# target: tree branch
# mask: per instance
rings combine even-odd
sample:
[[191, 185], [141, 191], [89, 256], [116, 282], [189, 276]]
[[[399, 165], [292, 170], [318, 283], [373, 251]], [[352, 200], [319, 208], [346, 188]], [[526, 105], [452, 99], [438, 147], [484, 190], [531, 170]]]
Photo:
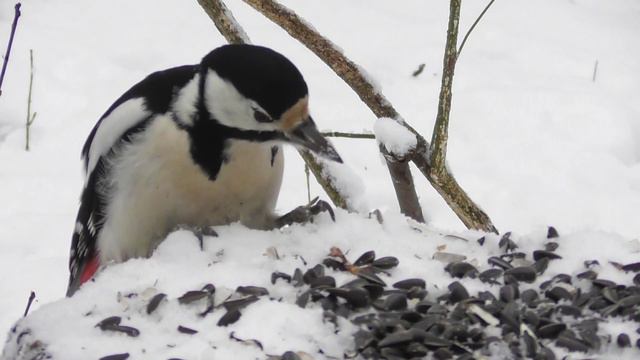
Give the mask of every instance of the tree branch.
[[[217, 28], [229, 43], [239, 44], [250, 43], [249, 37], [235, 20], [231, 12], [221, 0], [197, 0], [214, 23]], [[325, 172], [322, 164], [308, 151], [298, 149], [298, 151], [308, 167], [314, 175], [316, 179], [332, 201], [335, 206], [346, 209], [350, 211], [355, 211], [355, 207], [349, 204], [347, 194], [342, 194], [335, 184], [333, 179]]]
[[29, 86], [27, 110], [27, 114], [25, 128], [26, 126], [25, 133], [26, 139], [25, 150], [29, 152], [30, 146], [30, 129], [35, 119], [37, 113], [34, 112], [32, 116], [31, 111], [32, 96], [33, 74], [33, 51], [34, 50], [30, 49], [30, 75]]
[[221, 0], [197, 0], [201, 6], [212, 20], [219, 31], [230, 44], [240, 44], [251, 43], [250, 39], [241, 26], [237, 22], [231, 12]]
[[479, 22], [494, 2], [496, 0], [491, 0], [486, 6], [475, 21], [474, 22], [465, 35], [461, 44], [457, 51], [457, 58], [459, 58], [461, 52], [469, 36]]
[[452, 85], [458, 53], [456, 49], [457, 42], [461, 0], [450, 0], [450, 11], [443, 64], [443, 71], [437, 116], [434, 128], [431, 145], [429, 151], [416, 151], [412, 159], [417, 166], [467, 227], [497, 233], [497, 230], [489, 218], [469, 197], [457, 182], [446, 165], [446, 156], [448, 137], [448, 127], [452, 96]]
[[328, 132], [322, 132], [322, 135], [326, 137], [338, 137], [345, 138], [364, 139], [375, 139], [375, 135], [374, 134], [362, 133], [356, 133], [336, 132], [330, 131]]
[[14, 8], [15, 10], [14, 17], [11, 29], [9, 41], [7, 47], [4, 58], [2, 69], [0, 73], [0, 97], [2, 94], [2, 89], [1, 91], [3, 81], [8, 63], [13, 42], [17, 26], [18, 20], [21, 14], [20, 9], [22, 3], [17, 3]]
[[448, 137], [448, 126], [452, 95], [452, 82], [456, 64], [457, 54], [456, 50], [461, 0], [450, 0], [450, 11], [444, 57], [443, 62], [443, 70], [437, 115], [430, 148], [431, 158], [431, 166], [438, 171], [445, 171], [445, 166]]
[[[415, 130], [406, 125], [398, 113], [388, 101], [363, 74], [359, 67], [353, 62], [344, 56], [331, 42], [309, 26], [291, 10], [271, 0], [242, 0], [281, 27], [293, 37], [302, 43], [322, 60], [340, 77], [349, 85], [378, 118], [384, 117], [393, 119], [410, 129], [413, 133], [418, 134]], [[424, 222], [424, 218], [418, 200], [408, 162], [396, 159], [389, 155], [384, 147], [380, 146], [380, 150], [385, 156], [397, 197], [401, 212], [417, 221]]]

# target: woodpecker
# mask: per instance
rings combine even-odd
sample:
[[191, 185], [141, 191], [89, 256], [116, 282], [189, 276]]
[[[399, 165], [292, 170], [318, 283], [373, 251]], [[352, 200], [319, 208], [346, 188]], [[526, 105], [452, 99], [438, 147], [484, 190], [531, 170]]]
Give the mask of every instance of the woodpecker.
[[[284, 224], [274, 211], [282, 180], [284, 159], [281, 144], [288, 143], [302, 147], [330, 160], [342, 162], [337, 152], [318, 130], [308, 111], [308, 88], [299, 70], [284, 56], [268, 48], [250, 45], [226, 45], [213, 50], [196, 65], [186, 65], [152, 73], [127, 91], [110, 106], [91, 131], [82, 149], [85, 174], [85, 181], [72, 240], [69, 264], [70, 274], [67, 296], [73, 295], [80, 285], [92, 278], [101, 265], [137, 257], [148, 257], [161, 240], [177, 226], [206, 227], [239, 222], [254, 229], [272, 229]], [[316, 213], [327, 204], [310, 204], [313, 209], [297, 208], [297, 212]]]

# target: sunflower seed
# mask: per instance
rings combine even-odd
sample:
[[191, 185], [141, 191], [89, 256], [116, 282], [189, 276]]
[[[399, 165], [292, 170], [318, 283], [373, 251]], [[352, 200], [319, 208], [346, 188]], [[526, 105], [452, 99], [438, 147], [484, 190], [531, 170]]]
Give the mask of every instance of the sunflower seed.
[[393, 287], [398, 289], [402, 289], [409, 290], [414, 287], [417, 287], [423, 289], [426, 287], [426, 283], [423, 279], [415, 278], [409, 278], [411, 279], [407, 279], [399, 281], [393, 284]]
[[500, 248], [506, 250], [504, 251], [508, 252], [512, 251], [518, 248], [517, 244], [511, 239], [511, 232], [507, 232], [500, 239], [498, 244]]
[[448, 285], [448, 288], [450, 292], [450, 296], [449, 300], [453, 303], [457, 303], [461, 301], [465, 300], [469, 298], [469, 294], [465, 287], [460, 283], [460, 282], [456, 281]]
[[575, 276], [579, 279], [582, 279], [593, 280], [597, 278], [598, 274], [595, 272], [591, 270], [587, 270]]
[[445, 269], [451, 276], [457, 278], [461, 278], [468, 277], [475, 278], [479, 271], [472, 265], [466, 262], [455, 262], [447, 265]]
[[548, 229], [547, 233], [547, 237], [548, 239], [555, 238], [559, 237], [559, 235], [557, 231], [553, 226], [549, 226]]
[[556, 286], [551, 289], [546, 291], [545, 292], [545, 296], [555, 302], [557, 302], [561, 300], [571, 300], [572, 296], [570, 292], [563, 287], [559, 286]]
[[536, 261], [541, 260], [539, 259], [546, 258], [550, 260], [561, 259], [563, 258], [559, 255], [553, 252], [545, 250], [535, 250], [533, 253], [533, 259]]
[[620, 300], [618, 303], [621, 307], [629, 307], [634, 306], [640, 304], [640, 295], [631, 295]]
[[534, 303], [534, 301], [538, 300], [538, 294], [535, 290], [531, 289], [528, 289], [523, 291], [520, 295], [520, 299], [528, 306], [532, 307]]
[[236, 288], [236, 292], [245, 295], [261, 296], [268, 295], [269, 293], [267, 289], [263, 287], [251, 286], [240, 286]]
[[248, 295], [250, 296], [234, 297], [230, 298], [224, 301], [222, 305], [229, 311], [243, 308], [259, 300], [258, 296], [252, 295]]
[[100, 358], [99, 360], [125, 360], [129, 358], [130, 354], [128, 353], [120, 353], [122, 354], [118, 354], [108, 355]]
[[529, 266], [522, 266], [506, 270], [504, 274], [507, 275], [513, 276], [516, 280], [525, 282], [530, 283], [534, 282], [536, 279], [536, 271], [533, 267]]
[[357, 276], [367, 281], [376, 285], [382, 286], [386, 286], [386, 283], [379, 277], [371, 271], [368, 269], [363, 269], [357, 272]]
[[186, 334], [191, 335], [198, 333], [198, 331], [190, 328], [179, 325], [177, 329], [178, 331], [178, 332]]
[[150, 314], [154, 312], [157, 308], [161, 302], [162, 300], [166, 298], [166, 294], [162, 293], [157, 293], [159, 294], [154, 295], [149, 302], [146, 309], [147, 314]]
[[343, 262], [336, 260], [332, 258], [325, 258], [323, 261], [323, 265], [334, 270], [343, 271], [347, 270], [346, 269], [345, 265]]
[[505, 285], [501, 287], [499, 291], [500, 299], [504, 302], [508, 303], [513, 301], [519, 297], [519, 293], [517, 285], [513, 284], [508, 284], [510, 285]]
[[239, 320], [241, 316], [241, 312], [237, 309], [233, 309], [228, 311], [227, 311], [219, 320], [217, 324], [219, 326], [227, 326], [234, 323]]
[[181, 304], [189, 304], [197, 301], [203, 299], [208, 298], [210, 294], [209, 292], [202, 290], [195, 290], [191, 291], [188, 291], [178, 298], [178, 302]]
[[291, 283], [292, 279], [291, 275], [281, 272], [273, 272], [271, 275], [271, 283], [274, 284], [275, 284], [278, 279], [282, 279], [286, 281], [287, 283]]
[[589, 350], [588, 346], [587, 346], [578, 340], [567, 337], [559, 337], [556, 341], [556, 346], [563, 347], [568, 349], [571, 351], [585, 352], [585, 353], [589, 351]]
[[488, 259], [488, 262], [490, 265], [499, 267], [505, 270], [506, 270], [514, 267], [509, 263], [499, 257], [493, 256]]
[[324, 267], [319, 264], [309, 269], [303, 274], [303, 279], [306, 284], [308, 284], [314, 279], [320, 277], [325, 276], [325, 274]]
[[334, 278], [330, 276], [321, 276], [323, 277], [319, 277], [312, 279], [309, 283], [309, 285], [313, 288], [322, 288], [335, 287], [336, 283]]
[[622, 333], [617, 336], [616, 342], [619, 347], [631, 347], [631, 342], [630, 338], [627, 334], [623, 333]]
[[560, 333], [565, 330], [567, 329], [566, 324], [562, 323], [551, 323], [540, 327], [537, 331], [537, 335], [542, 338], [557, 338]]
[[640, 262], [636, 262], [634, 263], [630, 263], [623, 266], [622, 265], [622, 270], [626, 272], [640, 272]]
[[280, 358], [282, 360], [302, 360], [302, 359], [299, 355], [292, 351], [288, 351], [284, 353], [283, 354]]
[[375, 259], [376, 253], [375, 255], [375, 251], [371, 250], [364, 253], [353, 263], [353, 265], [358, 266], [362, 266], [371, 264]]
[[397, 310], [402, 310], [407, 308], [407, 299], [406, 295], [402, 294], [390, 294], [385, 298], [374, 301], [372, 305], [376, 308], [380, 310], [388, 311]]
[[302, 269], [296, 268], [292, 277], [292, 281], [294, 286], [297, 287], [304, 285], [304, 284], [303, 274], [301, 270]]
[[376, 268], [387, 270], [395, 267], [399, 265], [399, 261], [396, 257], [389, 256], [385, 257], [379, 258], [373, 261], [371, 265]]

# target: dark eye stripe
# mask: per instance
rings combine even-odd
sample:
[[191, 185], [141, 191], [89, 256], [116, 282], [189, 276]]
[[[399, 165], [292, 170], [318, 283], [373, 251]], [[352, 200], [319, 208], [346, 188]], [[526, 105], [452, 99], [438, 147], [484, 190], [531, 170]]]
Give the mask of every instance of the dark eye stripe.
[[258, 110], [255, 110], [254, 108], [254, 118], [257, 122], [264, 123], [269, 123], [274, 121], [269, 117], [269, 116]]

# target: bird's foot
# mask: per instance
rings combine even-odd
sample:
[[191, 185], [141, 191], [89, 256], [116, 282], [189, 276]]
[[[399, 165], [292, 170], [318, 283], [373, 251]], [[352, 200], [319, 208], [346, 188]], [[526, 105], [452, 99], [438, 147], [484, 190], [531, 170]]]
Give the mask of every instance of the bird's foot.
[[307, 204], [308, 205], [299, 206], [293, 210], [277, 219], [276, 222], [277, 226], [280, 227], [297, 223], [303, 224], [304, 223], [312, 222], [315, 216], [323, 212], [327, 212], [333, 221], [335, 221], [335, 214], [330, 204], [316, 197]]
[[180, 225], [176, 228], [183, 230], [191, 231], [197, 239], [200, 249], [204, 252], [204, 237], [207, 236], [218, 237], [217, 233], [212, 227], [208, 226], [196, 226], [184, 225]]

